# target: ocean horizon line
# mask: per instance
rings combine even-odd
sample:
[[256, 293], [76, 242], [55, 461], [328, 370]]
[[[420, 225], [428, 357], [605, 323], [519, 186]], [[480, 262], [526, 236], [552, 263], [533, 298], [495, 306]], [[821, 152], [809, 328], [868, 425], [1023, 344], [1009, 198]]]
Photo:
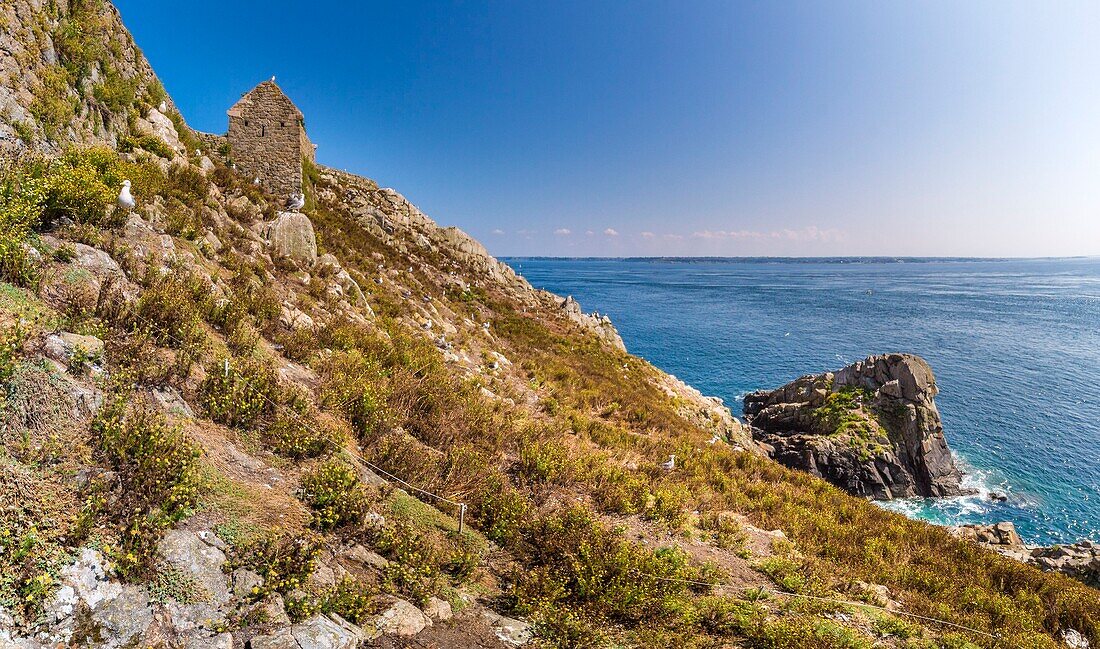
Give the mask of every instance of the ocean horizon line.
[[873, 264], [912, 263], [1018, 262], [1041, 261], [1100, 260], [1100, 255], [1013, 257], [922, 256], [591, 256], [521, 255], [503, 255], [496, 258], [504, 261], [547, 260], [572, 261], [630, 261], [676, 263], [830, 263], [841, 264], [850, 263]]

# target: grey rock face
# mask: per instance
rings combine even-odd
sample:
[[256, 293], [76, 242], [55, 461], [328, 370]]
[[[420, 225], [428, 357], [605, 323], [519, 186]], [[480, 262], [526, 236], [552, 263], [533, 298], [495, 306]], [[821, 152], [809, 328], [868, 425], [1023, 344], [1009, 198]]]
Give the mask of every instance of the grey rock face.
[[520, 646], [528, 644], [533, 640], [534, 636], [529, 624], [520, 620], [509, 618], [487, 609], [482, 612], [486, 623], [490, 625], [497, 637], [506, 644], [514, 646]]
[[[922, 496], [941, 497], [962, 494], [961, 475], [949, 450], [934, 399], [938, 391], [932, 370], [922, 358], [909, 354], [888, 354], [868, 357], [835, 373], [805, 376], [775, 390], [755, 392], [745, 397], [743, 410], [755, 437], [774, 459], [786, 465], [808, 471], [856, 495], [882, 499]], [[837, 401], [830, 397], [842, 392], [855, 405], [844, 414], [854, 425], [829, 431], [825, 407], [835, 410]]]
[[271, 633], [253, 637], [248, 645], [253, 649], [355, 649], [368, 637], [360, 628], [344, 620], [317, 615], [300, 623], [279, 628]]
[[317, 247], [315, 235], [312, 225], [308, 217], [303, 214], [295, 212], [279, 212], [275, 220], [265, 225], [266, 235], [270, 242], [273, 256], [290, 259], [312, 266], [317, 260]]
[[409, 602], [395, 598], [391, 598], [388, 604], [381, 614], [375, 620], [375, 628], [381, 634], [386, 635], [409, 636], [415, 635], [427, 627], [432, 625], [432, 621], [418, 608]]

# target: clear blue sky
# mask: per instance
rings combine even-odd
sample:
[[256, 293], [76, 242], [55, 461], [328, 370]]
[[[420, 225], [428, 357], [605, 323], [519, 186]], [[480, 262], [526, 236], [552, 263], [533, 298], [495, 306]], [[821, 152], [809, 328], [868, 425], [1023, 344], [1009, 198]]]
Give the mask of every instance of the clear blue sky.
[[500, 255], [933, 255], [1022, 256], [1100, 254], [1100, 2], [647, 2], [343, 2], [115, 0], [124, 19], [192, 127], [223, 133], [226, 110], [243, 92], [272, 75], [303, 111], [321, 162], [367, 176], [398, 190], [441, 224], [460, 226]]

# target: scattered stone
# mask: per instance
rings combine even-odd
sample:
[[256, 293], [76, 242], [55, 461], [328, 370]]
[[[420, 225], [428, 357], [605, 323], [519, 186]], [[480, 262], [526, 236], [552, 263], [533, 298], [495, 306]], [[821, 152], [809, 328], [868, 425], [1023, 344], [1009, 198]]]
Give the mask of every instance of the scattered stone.
[[530, 642], [534, 636], [529, 624], [522, 621], [506, 617], [487, 609], [483, 611], [483, 618], [490, 626], [501, 641], [514, 646], [522, 646]]
[[236, 570], [231, 574], [232, 590], [233, 595], [239, 598], [245, 598], [251, 596], [254, 592], [258, 592], [263, 585], [264, 581], [262, 577], [257, 573], [244, 567]]
[[1073, 629], [1067, 629], [1063, 631], [1062, 636], [1064, 643], [1071, 649], [1090, 649], [1090, 643], [1084, 635]]
[[189, 405], [175, 389], [169, 385], [164, 387], [152, 388], [151, 393], [155, 401], [162, 411], [171, 414], [181, 415], [191, 419], [195, 418], [194, 412]]
[[321, 590], [334, 586], [336, 582], [336, 576], [333, 568], [324, 562], [318, 562], [308, 578], [308, 583], [316, 589]]
[[226, 632], [210, 636], [197, 632], [192, 632], [184, 635], [181, 639], [181, 649], [233, 649], [234, 645], [233, 641], [233, 637], [231, 633]]
[[432, 620], [436, 622], [450, 620], [453, 616], [452, 606], [448, 601], [435, 597], [431, 597], [422, 611]]
[[68, 366], [76, 354], [80, 353], [87, 359], [93, 360], [101, 358], [104, 350], [104, 342], [97, 337], [81, 335], [70, 332], [63, 332], [47, 336], [44, 342], [43, 353], [49, 358], [64, 366]]
[[387, 559], [359, 544], [355, 544], [347, 549], [341, 554], [341, 558], [359, 565], [380, 570], [384, 569], [389, 563]]
[[416, 606], [404, 600], [396, 598], [391, 598], [383, 611], [374, 621], [376, 630], [384, 635], [410, 636], [415, 635], [432, 624], [431, 620]]

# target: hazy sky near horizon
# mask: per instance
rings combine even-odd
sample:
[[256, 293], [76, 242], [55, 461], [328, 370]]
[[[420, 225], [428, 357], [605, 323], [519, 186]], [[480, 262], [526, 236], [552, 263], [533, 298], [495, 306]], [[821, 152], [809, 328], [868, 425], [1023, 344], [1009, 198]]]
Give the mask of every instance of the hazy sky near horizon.
[[191, 126], [224, 133], [227, 108], [244, 92], [272, 75], [303, 111], [321, 163], [366, 175], [401, 192], [440, 224], [460, 226], [498, 255], [894, 255], [1033, 256], [1100, 255], [1100, 2], [734, 2], [722, 0], [686, 2], [334, 2], [192, 0], [186, 3], [115, 0], [128, 26]]

